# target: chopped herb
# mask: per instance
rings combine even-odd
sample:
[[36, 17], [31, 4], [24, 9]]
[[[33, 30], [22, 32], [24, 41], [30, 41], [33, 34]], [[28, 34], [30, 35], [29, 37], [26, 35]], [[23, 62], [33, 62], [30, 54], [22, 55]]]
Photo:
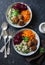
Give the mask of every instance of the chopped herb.
[[40, 49], [40, 53], [44, 53], [45, 52], [44, 48], [41, 47]]
[[23, 38], [25, 42], [28, 42], [29, 38], [28, 40], [28, 37], [25, 37]]

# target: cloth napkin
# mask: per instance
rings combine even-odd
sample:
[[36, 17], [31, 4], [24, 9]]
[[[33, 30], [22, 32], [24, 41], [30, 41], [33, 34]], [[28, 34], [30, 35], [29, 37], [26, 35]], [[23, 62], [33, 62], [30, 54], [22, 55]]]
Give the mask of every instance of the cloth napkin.
[[41, 40], [41, 44], [39, 49], [34, 55], [26, 57], [24, 57], [26, 61], [34, 64], [41, 65], [45, 56], [45, 52], [41, 53], [40, 52], [40, 48], [44, 48], [45, 50], [45, 40]]

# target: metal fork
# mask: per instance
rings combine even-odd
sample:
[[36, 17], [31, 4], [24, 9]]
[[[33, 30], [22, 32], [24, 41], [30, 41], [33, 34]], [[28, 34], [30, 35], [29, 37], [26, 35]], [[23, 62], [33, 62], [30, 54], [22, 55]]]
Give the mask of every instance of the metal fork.
[[3, 31], [3, 37], [5, 46], [4, 57], [5, 58], [7, 58], [6, 46], [6, 40], [8, 36], [7, 32], [5, 31]]
[[10, 53], [10, 40], [14, 37], [15, 33], [15, 31], [11, 28], [9, 28], [8, 31], [8, 36], [9, 42], [7, 50], [7, 55], [11, 54]]

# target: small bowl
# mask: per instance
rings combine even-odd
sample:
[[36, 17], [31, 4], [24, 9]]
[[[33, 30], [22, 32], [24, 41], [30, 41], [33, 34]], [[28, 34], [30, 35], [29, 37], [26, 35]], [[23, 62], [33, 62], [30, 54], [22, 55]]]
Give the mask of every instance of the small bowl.
[[[26, 4], [22, 2], [16, 2], [12, 4], [7, 8], [6, 15], [6, 19], [9, 24], [14, 27], [18, 28], [22, 28], [26, 26], [31, 22], [32, 18], [32, 12], [30, 7]], [[8, 13], [10, 8], [15, 4], [17, 3], [20, 3], [25, 4], [30, 12], [31, 12], [29, 21], [24, 25], [22, 26], [11, 23], [13, 22], [7, 17], [7, 13]]]
[[45, 33], [45, 22], [41, 23], [39, 26], [39, 30], [41, 33]]
[[14, 50], [19, 54], [23, 56], [30, 56], [37, 52], [38, 48], [39, 50], [40, 44], [40, 39], [37, 33], [31, 29], [25, 28], [23, 29], [22, 29], [17, 32], [16, 33], [15, 35], [24, 30], [30, 30], [34, 32], [37, 40], [38, 41], [37, 48], [36, 50], [28, 53], [27, 54], [20, 52], [17, 50], [15, 44], [14, 46], [14, 42], [12, 42], [13, 44]]

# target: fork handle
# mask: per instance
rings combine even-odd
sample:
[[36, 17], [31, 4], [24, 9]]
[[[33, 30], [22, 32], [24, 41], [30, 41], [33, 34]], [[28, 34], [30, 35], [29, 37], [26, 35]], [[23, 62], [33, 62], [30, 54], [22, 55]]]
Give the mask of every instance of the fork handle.
[[7, 50], [7, 55], [11, 54], [10, 53], [10, 40], [9, 38], [9, 42]]
[[5, 46], [4, 57], [5, 58], [7, 58], [6, 46], [6, 39], [4, 39]]
[[[5, 44], [0, 50], [1, 53], [3, 53], [5, 49]], [[8, 44], [9, 40], [6, 42], [6, 46]]]

